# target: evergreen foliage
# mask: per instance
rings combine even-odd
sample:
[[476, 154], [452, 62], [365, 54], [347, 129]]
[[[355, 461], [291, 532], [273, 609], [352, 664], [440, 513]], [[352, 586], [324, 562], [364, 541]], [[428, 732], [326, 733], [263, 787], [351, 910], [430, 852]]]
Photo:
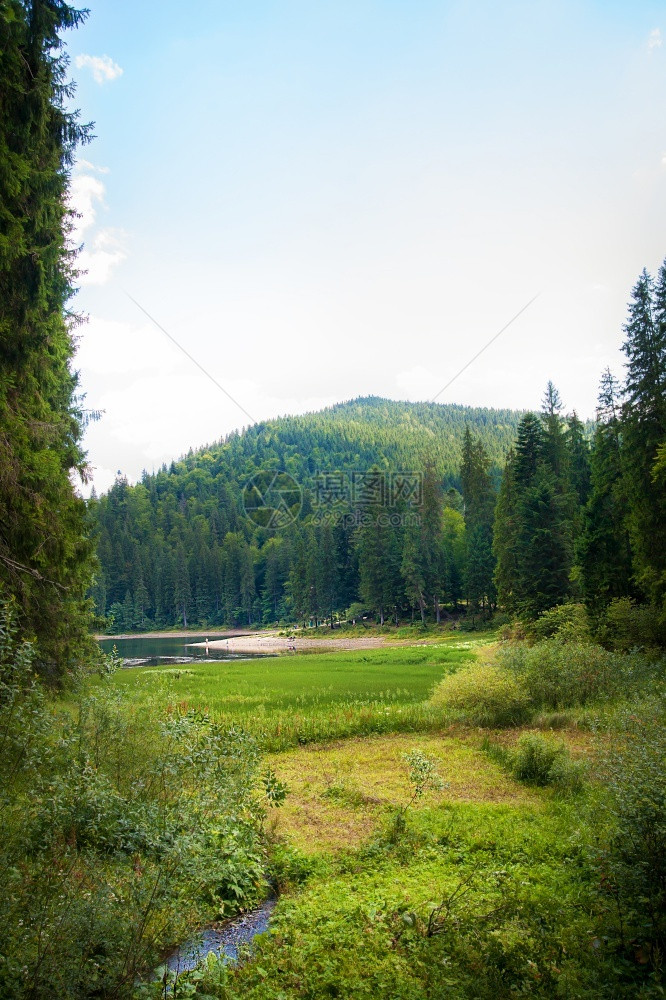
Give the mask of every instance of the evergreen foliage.
[[628, 527], [633, 548], [635, 581], [648, 597], [661, 604], [666, 596], [666, 498], [653, 474], [659, 446], [666, 440], [666, 260], [660, 270], [656, 287], [647, 272], [643, 271], [634, 289], [625, 330], [624, 352], [627, 358], [627, 371], [623, 394], [622, 425], [625, 461], [625, 474], [629, 507]]
[[[91, 498], [89, 508], [97, 531], [100, 569], [92, 591], [99, 615], [107, 615], [115, 631], [170, 625], [217, 624], [244, 626], [282, 621], [329, 622], [360, 599], [379, 619], [406, 616], [413, 610], [437, 617], [446, 602], [456, 606], [463, 595], [464, 560], [462, 499], [457, 491], [466, 426], [474, 430], [483, 481], [479, 515], [486, 525], [485, 554], [492, 488], [498, 479], [503, 454], [515, 435], [519, 413], [432, 404], [410, 404], [370, 398], [337, 405], [320, 413], [278, 419], [255, 426], [171, 464], [132, 487], [121, 477], [105, 496]], [[302, 506], [297, 520], [272, 531], [247, 516], [243, 508], [243, 488], [261, 469], [286, 473], [302, 490]], [[353, 474], [367, 476], [374, 469], [379, 494], [371, 504], [357, 491]], [[406, 473], [406, 482], [420, 482], [419, 496], [403, 496], [391, 476]], [[491, 584], [484, 583], [485, 601], [492, 599]]]
[[89, 138], [90, 131], [67, 106], [73, 90], [66, 80], [67, 64], [60, 37], [62, 30], [78, 27], [86, 14], [63, 3], [46, 0], [5, 0], [0, 7], [2, 38], [0, 61], [0, 325], [0, 591], [18, 601], [22, 634], [38, 638], [36, 667], [55, 679], [80, 659], [90, 622], [85, 596], [90, 577], [92, 554], [84, 503], [75, 495], [70, 474], [85, 475], [85, 458], [80, 445], [83, 414], [71, 361], [74, 349], [73, 333], [77, 320], [67, 309], [75, 278], [75, 252], [67, 245], [71, 222], [67, 204], [69, 172], [75, 147]]
[[461, 478], [465, 509], [466, 538], [467, 542], [465, 584], [467, 596], [474, 608], [495, 604], [496, 592], [494, 580], [495, 559], [493, 553], [493, 525], [495, 501], [495, 491], [490, 469], [490, 460], [482, 441], [473, 438], [468, 426], [464, 438]]

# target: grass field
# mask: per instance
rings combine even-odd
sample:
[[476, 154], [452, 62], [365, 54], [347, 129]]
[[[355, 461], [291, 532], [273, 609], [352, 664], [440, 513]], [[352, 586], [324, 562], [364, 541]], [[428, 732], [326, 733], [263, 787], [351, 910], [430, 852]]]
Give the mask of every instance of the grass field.
[[[239, 726], [256, 736], [274, 780], [284, 783], [287, 793], [282, 805], [266, 806], [263, 821], [268, 872], [280, 891], [270, 933], [257, 941], [254, 957], [232, 969], [214, 961], [173, 991], [174, 999], [195, 994], [218, 1000], [299, 1000], [337, 997], [349, 1000], [508, 1000], [515, 996], [587, 1000], [653, 999], [640, 963], [622, 959], [622, 932], [600, 877], [599, 844], [608, 838], [598, 755], [605, 734], [575, 725], [581, 705], [567, 712], [542, 711], [532, 701], [521, 723], [475, 722], [469, 705], [481, 698], [491, 719], [505, 688], [488, 686], [489, 669], [498, 669], [493, 634], [454, 636], [368, 650], [330, 651], [178, 667], [119, 670], [104, 683], [128, 697], [133, 719], [200, 709], [225, 726]], [[541, 784], [516, 768], [520, 747], [547, 747], [562, 743], [558, 782]], [[442, 782], [416, 798], [408, 761], [421, 754]], [[164, 995], [159, 984], [141, 993], [142, 1000]], [[560, 672], [566, 681], [569, 658], [563, 654]], [[604, 710], [603, 700], [585, 711]]]
[[310, 742], [362, 735], [437, 729], [442, 715], [427, 700], [442, 677], [476, 658], [475, 650], [490, 642], [493, 636], [485, 634], [464, 641], [457, 637], [435, 643], [356, 651], [311, 653], [237, 661], [193, 663], [183, 667], [155, 667], [118, 670], [111, 684], [130, 695], [133, 706], [161, 704], [182, 710], [189, 708], [204, 710], [223, 723], [240, 724], [257, 737], [264, 750], [275, 751]]
[[444, 733], [423, 735], [402, 733], [362, 738], [357, 737], [322, 745], [315, 744], [273, 755], [270, 761], [279, 778], [288, 784], [289, 793], [283, 807], [272, 810], [273, 830], [295, 847], [307, 853], [354, 848], [377, 832], [411, 796], [404, 754], [418, 749], [435, 762], [444, 787], [425, 796], [422, 805], [429, 808], [459, 803], [502, 803], [516, 806], [537, 804], [539, 800], [523, 786], [512, 780], [475, 745], [478, 739]]
[[[274, 839], [273, 867], [281, 892], [271, 934], [259, 946], [257, 957], [228, 975], [216, 996], [262, 1000], [330, 997], [420, 1000], [424, 997], [458, 998], [588, 996], [586, 975], [597, 976], [594, 951], [584, 963], [579, 960], [594, 932], [594, 895], [586, 860], [592, 848], [588, 793], [572, 799], [518, 782], [482, 748], [482, 732], [450, 723], [432, 695], [443, 677], [489, 655], [489, 636], [468, 640], [350, 653], [303, 655], [217, 669], [204, 666], [163, 688], [194, 703], [206, 702], [215, 714], [241, 721], [260, 736], [277, 777], [289, 787], [285, 804], [269, 810], [267, 828]], [[403, 828], [395, 820], [412, 795], [405, 754], [419, 750], [431, 760], [444, 784], [410, 806]], [[522, 733], [518, 728], [492, 736], [512, 746]], [[145, 674], [128, 678], [139, 687], [161, 684]], [[558, 733], [576, 748], [581, 734]], [[115, 682], [128, 683], [126, 673]]]

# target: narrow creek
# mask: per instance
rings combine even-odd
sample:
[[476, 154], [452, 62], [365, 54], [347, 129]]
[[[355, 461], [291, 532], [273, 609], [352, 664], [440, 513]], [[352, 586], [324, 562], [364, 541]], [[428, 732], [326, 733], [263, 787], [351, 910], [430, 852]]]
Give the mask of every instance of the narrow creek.
[[207, 954], [212, 951], [230, 962], [237, 961], [240, 948], [268, 929], [271, 915], [277, 901], [275, 896], [267, 900], [258, 908], [222, 924], [207, 927], [174, 950], [164, 963], [170, 971], [179, 974], [193, 969], [206, 958]]

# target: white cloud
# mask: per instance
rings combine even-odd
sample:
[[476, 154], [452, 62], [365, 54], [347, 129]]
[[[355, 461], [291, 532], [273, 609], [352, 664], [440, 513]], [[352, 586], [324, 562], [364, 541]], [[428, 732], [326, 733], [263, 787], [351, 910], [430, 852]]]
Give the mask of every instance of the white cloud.
[[72, 221], [72, 230], [70, 236], [70, 244], [75, 247], [85, 244], [77, 259], [78, 268], [83, 272], [78, 279], [80, 285], [96, 285], [105, 284], [109, 279], [114, 268], [127, 258], [122, 231], [106, 227], [93, 234], [85, 235], [96, 225], [98, 208], [104, 207], [105, 185], [98, 175], [108, 173], [108, 168], [98, 167], [86, 160], [79, 160], [70, 183], [69, 202], [71, 208], [76, 214]]
[[123, 246], [122, 234], [115, 230], [109, 228], [100, 230], [93, 239], [91, 244], [86, 245], [80, 253], [76, 264], [81, 272], [77, 282], [81, 285], [98, 285], [105, 284], [109, 279], [114, 268], [125, 260], [127, 256]]
[[412, 401], [422, 401], [431, 399], [439, 391], [446, 380], [444, 376], [439, 376], [421, 366], [416, 366], [408, 370], [398, 373], [395, 378], [400, 397]]
[[661, 47], [662, 47], [663, 41], [660, 28], [654, 28], [650, 33], [647, 44], [648, 52]]
[[92, 162], [82, 158], [76, 160], [76, 170], [86, 170], [94, 173], [107, 174], [110, 172], [110, 168], [93, 164]]
[[166, 339], [154, 325], [147, 323], [139, 325], [92, 316], [79, 332], [76, 364], [85, 374], [90, 373], [107, 376], [121, 375], [128, 380], [142, 373], [165, 374], [177, 372], [182, 366], [182, 355]]
[[112, 81], [122, 75], [123, 69], [107, 55], [99, 56], [94, 56], [87, 54], [81, 54], [76, 57], [75, 64], [77, 68], [87, 68], [91, 69], [95, 83], [102, 84], [108, 81]]
[[73, 221], [72, 241], [76, 244], [80, 243], [86, 230], [93, 226], [96, 220], [96, 207], [98, 203], [103, 204], [105, 189], [104, 185], [100, 179], [85, 173], [76, 172], [71, 180], [69, 198], [70, 207], [74, 210], [77, 216]]
[[98, 495], [109, 490], [113, 485], [116, 479], [118, 470], [113, 470], [102, 467], [88, 464], [87, 475], [85, 483], [78, 475], [71, 477], [74, 486], [78, 494], [86, 498], [90, 497], [93, 487]]

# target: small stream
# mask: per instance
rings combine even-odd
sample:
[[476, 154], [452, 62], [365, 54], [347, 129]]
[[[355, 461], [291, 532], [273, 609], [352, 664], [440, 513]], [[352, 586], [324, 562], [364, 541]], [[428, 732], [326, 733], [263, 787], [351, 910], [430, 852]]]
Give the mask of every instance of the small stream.
[[209, 952], [215, 952], [230, 962], [237, 961], [240, 947], [249, 943], [257, 936], [268, 929], [271, 915], [277, 901], [273, 896], [256, 909], [222, 924], [207, 927], [173, 951], [164, 964], [172, 972], [179, 974], [193, 969], [204, 960]]

